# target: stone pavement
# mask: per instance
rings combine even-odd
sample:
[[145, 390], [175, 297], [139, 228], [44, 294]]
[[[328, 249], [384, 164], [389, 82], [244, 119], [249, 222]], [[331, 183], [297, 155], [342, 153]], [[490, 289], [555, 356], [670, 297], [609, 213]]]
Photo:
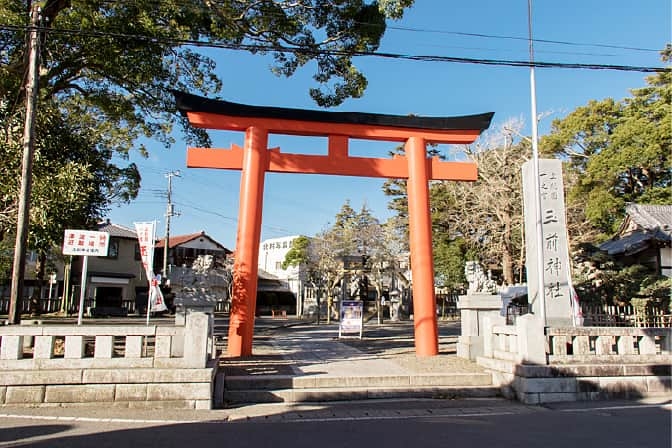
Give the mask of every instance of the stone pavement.
[[362, 338], [350, 337], [338, 339], [338, 322], [316, 324], [298, 319], [257, 318], [256, 323], [252, 357], [233, 359], [227, 357], [223, 346], [222, 365], [241, 374], [257, 375], [263, 372], [296, 375], [329, 375], [336, 376], [368, 373], [374, 375], [447, 373], [445, 372], [466, 373], [483, 372], [482, 368], [471, 361], [456, 357], [456, 344], [460, 331], [460, 323], [456, 320], [438, 322], [439, 336], [439, 355], [430, 357], [419, 357], [415, 355], [413, 321], [407, 321], [375, 323], [373, 319], [364, 324]]

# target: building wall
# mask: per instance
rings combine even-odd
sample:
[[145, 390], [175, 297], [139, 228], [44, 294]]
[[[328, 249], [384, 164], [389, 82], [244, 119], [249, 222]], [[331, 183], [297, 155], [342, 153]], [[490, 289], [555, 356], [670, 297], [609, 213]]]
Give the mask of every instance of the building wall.
[[119, 274], [131, 274], [137, 276], [144, 275], [141, 261], [139, 255], [138, 243], [137, 239], [133, 239], [110, 237], [110, 245], [107, 257], [89, 257], [88, 264], [88, 268], [89, 272], [101, 272]]
[[[111, 237], [108, 257], [89, 257], [88, 264], [88, 275], [86, 299], [95, 299], [97, 295], [97, 288], [121, 288], [122, 301], [135, 302], [136, 294], [136, 287], [144, 287], [148, 286], [148, 280], [141, 263], [137, 239]], [[78, 278], [75, 284], [81, 284], [82, 257], [77, 257], [78, 268], [77, 273]]]
[[300, 270], [298, 266], [291, 266], [283, 270], [281, 266], [284, 261], [287, 253], [291, 248], [293, 242], [299, 235], [263, 240], [260, 245], [258, 267], [282, 280], [287, 282], [289, 289], [299, 298], [301, 286], [299, 280], [300, 274]]
[[672, 277], [672, 247], [661, 247], [660, 250], [660, 260], [661, 274], [667, 277]]

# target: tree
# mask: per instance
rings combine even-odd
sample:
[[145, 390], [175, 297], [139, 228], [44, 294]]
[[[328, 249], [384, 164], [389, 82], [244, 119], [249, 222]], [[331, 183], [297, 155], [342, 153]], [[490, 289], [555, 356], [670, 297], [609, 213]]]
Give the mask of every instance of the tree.
[[[44, 280], [46, 258], [55, 246], [60, 246], [65, 227], [90, 228], [107, 209], [112, 200], [127, 200], [136, 196], [139, 187], [140, 177], [134, 164], [122, 169], [111, 163], [112, 152], [90, 150], [95, 146], [94, 137], [87, 129], [74, 129], [58, 110], [45, 103], [37, 117], [37, 133], [31, 198], [29, 246], [38, 253], [36, 278]], [[0, 170], [0, 179], [13, 179], [0, 185], [0, 241], [13, 242], [16, 228], [16, 218], [21, 168], [21, 144], [13, 132], [5, 132], [0, 147], [4, 163]]]
[[[592, 100], [585, 106], [579, 107], [564, 118], [553, 122], [551, 133], [541, 140], [542, 149], [546, 152], [568, 160], [569, 176], [568, 208], [570, 224], [586, 222], [603, 235], [602, 239], [612, 236], [616, 230], [627, 203], [662, 204], [672, 203], [672, 162], [669, 154], [672, 143], [672, 112], [670, 105], [672, 98], [672, 72], [668, 71], [648, 77], [646, 87], [633, 89], [630, 97], [618, 102], [610, 98], [599, 101]], [[672, 46], [668, 44], [662, 54], [664, 62], [670, 62], [672, 55]], [[595, 232], [571, 232], [582, 241], [594, 236]]]
[[284, 271], [291, 266], [300, 266], [308, 264], [310, 261], [310, 239], [305, 236], [299, 236], [292, 241], [292, 246], [286, 254], [281, 266]]
[[466, 284], [466, 280], [464, 272], [465, 261], [478, 257], [473, 252], [468, 250], [468, 242], [463, 238], [457, 238], [451, 239], [447, 233], [442, 235], [436, 235], [436, 240], [433, 245], [435, 274], [436, 285], [442, 287], [446, 287], [453, 291], [463, 289]]
[[[214, 73], [215, 60], [193, 50], [201, 45], [247, 50], [256, 53], [272, 53], [275, 58], [274, 72], [290, 77], [299, 68], [313, 61], [316, 66], [315, 82], [321, 87], [311, 88], [310, 94], [320, 106], [334, 106], [351, 97], [361, 97], [368, 83], [352, 62], [352, 54], [376, 50], [385, 31], [385, 19], [399, 19], [414, 0], [389, 0], [371, 3], [360, 0], [333, 2], [316, 1], [282, 2], [267, 0], [248, 2], [194, 1], [190, 2], [137, 0], [133, 2], [100, 2], [47, 0], [42, 10], [44, 21], [41, 86], [43, 98], [54, 98], [69, 114], [69, 118], [94, 127], [104, 139], [103, 146], [124, 153], [136, 145], [138, 137], [157, 138], [169, 146], [173, 142], [170, 136], [171, 126], [178, 120], [172, 95], [172, 89], [217, 94], [222, 84]], [[22, 80], [27, 3], [13, 0], [1, 0], [3, 46], [0, 76], [3, 80], [2, 93], [13, 105]], [[205, 139], [205, 133], [185, 127], [192, 135]]]
[[[466, 158], [478, 164], [478, 181], [471, 183], [442, 181], [432, 184], [430, 192], [435, 236], [440, 234], [439, 241], [463, 240], [461, 253], [473, 255], [487, 266], [497, 266], [501, 268], [504, 284], [516, 284], [515, 272], [521, 273], [524, 260], [521, 254], [523, 218], [521, 165], [530, 157], [530, 147], [528, 141], [516, 139], [517, 131], [522, 125], [512, 120], [499, 130], [487, 133], [477, 144], [463, 147]], [[452, 269], [454, 276], [455, 266], [454, 261]]]
[[351, 274], [367, 275], [370, 283], [375, 287], [379, 298], [382, 294], [385, 279], [390, 278], [391, 274], [395, 272], [395, 261], [404, 253], [402, 240], [396, 232], [396, 228], [388, 224], [381, 224], [378, 219], [374, 217], [367, 206], [363, 205], [359, 212], [355, 212], [347, 200], [337, 215], [334, 224], [329, 228], [317, 235], [313, 242], [315, 258], [319, 270], [327, 280], [330, 289], [336, 287], [345, 275], [344, 264], [346, 260], [355, 261], [355, 271], [363, 272], [349, 272]]
[[[172, 1], [94, 2], [79, 0], [45, 0], [42, 10], [37, 140], [30, 242], [48, 248], [67, 225], [89, 225], [102, 215], [114, 200], [128, 201], [136, 197], [141, 178], [135, 165], [121, 166], [132, 149], [146, 155], [145, 140], [154, 139], [169, 147], [174, 143], [173, 126], [180, 122], [187, 138], [205, 146], [209, 144], [206, 132], [186, 126], [186, 121], [176, 113], [172, 90], [177, 89], [214, 96], [221, 89], [221, 82], [214, 74], [215, 61], [196, 50], [202, 45], [248, 50], [254, 53], [274, 53], [276, 73], [288, 76], [311, 61], [315, 63], [317, 87], [309, 92], [320, 106], [333, 106], [350, 97], [362, 96], [367, 81], [352, 63], [352, 54], [376, 50], [384, 33], [386, 18], [399, 19], [413, 0], [387, 0], [376, 3], [354, 0], [340, 2], [216, 1]], [[20, 153], [26, 33], [30, 1], [0, 0], [0, 117], [3, 166], [0, 170], [0, 240], [12, 232], [16, 221], [16, 185]]]

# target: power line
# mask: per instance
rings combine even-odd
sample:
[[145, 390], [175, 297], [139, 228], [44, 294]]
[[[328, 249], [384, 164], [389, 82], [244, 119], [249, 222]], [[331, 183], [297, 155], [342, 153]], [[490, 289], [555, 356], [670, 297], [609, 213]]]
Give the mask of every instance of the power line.
[[[371, 57], [429, 62], [473, 64], [499, 66], [551, 68], [594, 70], [610, 70], [632, 72], [655, 73], [662, 73], [672, 71], [672, 69], [664, 67], [588, 63], [571, 63], [518, 60], [471, 58], [435, 55], [419, 55], [384, 52], [365, 52], [361, 51], [349, 52], [335, 49], [319, 48], [309, 49], [276, 45], [218, 43], [207, 41], [184, 39], [178, 39], [131, 34], [51, 28], [41, 28], [44, 32], [58, 34], [97, 38], [110, 38], [140, 40], [150, 43], [166, 45], [184, 45], [205, 48], [255, 52], [271, 52], [298, 54], [305, 54], [315, 56], [338, 56]], [[11, 30], [22, 30], [26, 27], [7, 25], [0, 25], [0, 29]]]
[[186, 203], [180, 202], [175, 201], [174, 203], [183, 207], [189, 208], [200, 212], [213, 215], [223, 219], [231, 221], [237, 223], [238, 219], [234, 217], [224, 215], [218, 212], [217, 212], [192, 205]]
[[[429, 33], [454, 35], [494, 39], [515, 40], [526, 41], [530, 40], [526, 37], [499, 35], [442, 30], [422, 29], [407, 27], [389, 26], [388, 24], [387, 28], [402, 31]], [[609, 44], [578, 42], [539, 39], [530, 39], [535, 43], [545, 43], [571, 46], [596, 47], [605, 48], [658, 53], [661, 49], [654, 49], [628, 46], [624, 46]]]

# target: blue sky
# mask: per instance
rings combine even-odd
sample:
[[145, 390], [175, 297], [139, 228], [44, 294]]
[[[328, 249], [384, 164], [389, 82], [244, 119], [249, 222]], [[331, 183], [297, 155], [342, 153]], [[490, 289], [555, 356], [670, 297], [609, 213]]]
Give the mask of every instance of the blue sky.
[[[530, 123], [530, 71], [525, 68], [434, 62], [423, 62], [365, 57], [354, 61], [367, 77], [370, 85], [362, 98], [349, 100], [334, 110], [406, 115], [449, 116], [496, 112], [491, 129], [514, 117]], [[533, 6], [533, 31], [535, 40], [558, 41], [565, 43], [534, 42], [536, 61], [641, 66], [662, 66], [658, 51], [642, 51], [662, 48], [672, 40], [670, 1], [666, 0], [613, 1], [595, 0], [569, 0], [554, 2], [536, 0]], [[448, 0], [418, 1], [402, 20], [390, 22], [379, 51], [413, 55], [434, 55], [481, 59], [528, 60], [527, 0], [472, 0], [468, 2]], [[204, 230], [229, 249], [234, 249], [237, 226], [240, 173], [233, 171], [186, 168], [186, 142], [179, 140], [175, 146], [167, 150], [159, 144], [150, 146], [151, 154], [147, 159], [132, 155], [131, 160], [139, 165], [143, 180], [141, 194], [132, 204], [112, 208], [108, 216], [113, 222], [131, 227], [135, 221], [158, 221], [157, 237], [164, 234], [167, 184], [166, 173], [180, 169], [181, 177], [173, 178], [173, 200], [179, 216], [171, 218], [171, 236]], [[382, 180], [351, 177], [285, 174], [266, 174], [262, 239], [298, 234], [313, 235], [328, 227], [346, 199], [357, 210], [365, 203], [382, 222], [388, 218], [387, 201], [381, 190]], [[217, 73], [223, 81], [222, 98], [246, 104], [317, 109], [308, 94], [314, 67], [309, 64], [291, 78], [277, 78], [270, 71], [271, 58], [238, 51], [218, 50], [211, 54], [217, 61]], [[544, 115], [539, 127], [540, 136], [547, 132], [553, 119], [560, 118], [592, 99], [625, 98], [630, 89], [644, 86], [645, 73], [606, 70], [548, 69], [537, 68], [536, 72], [537, 112]], [[326, 153], [326, 139], [271, 136], [269, 146], [280, 146], [283, 152], [308, 153]], [[351, 154], [383, 156], [394, 144], [351, 141]], [[243, 145], [243, 133], [211, 131], [214, 147], [227, 148], [233, 143]], [[478, 34], [498, 37], [478, 37], [465, 34]]]

